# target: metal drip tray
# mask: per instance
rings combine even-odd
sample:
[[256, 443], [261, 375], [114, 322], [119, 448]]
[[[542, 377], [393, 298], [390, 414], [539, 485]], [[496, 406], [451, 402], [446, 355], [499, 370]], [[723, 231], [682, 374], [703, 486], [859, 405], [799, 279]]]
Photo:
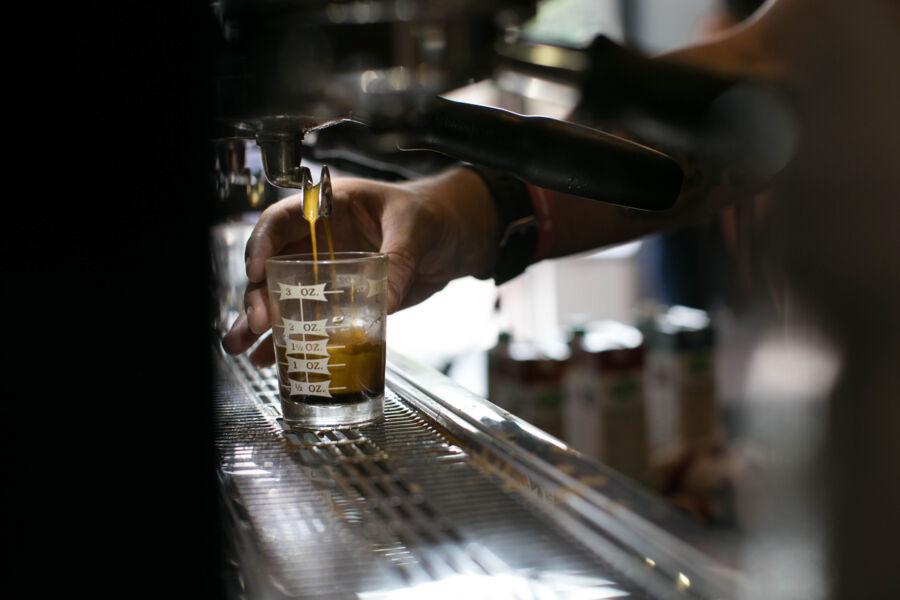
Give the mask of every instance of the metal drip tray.
[[282, 428], [275, 373], [269, 369], [257, 370], [244, 359], [220, 355], [216, 396], [216, 436], [235, 578], [234, 596], [250, 598], [605, 598], [728, 597], [735, 588], [734, 575], [659, 527], [690, 528], [677, 515], [621, 477], [591, 462], [553, 438], [458, 387], [439, 374], [398, 355], [390, 353], [384, 422], [366, 427], [298, 433]]

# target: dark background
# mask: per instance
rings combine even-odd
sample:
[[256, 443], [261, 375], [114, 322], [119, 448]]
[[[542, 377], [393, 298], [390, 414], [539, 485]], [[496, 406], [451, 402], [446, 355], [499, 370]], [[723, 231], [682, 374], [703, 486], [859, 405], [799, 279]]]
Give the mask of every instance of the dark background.
[[42, 4], [6, 20], [7, 99], [20, 104], [5, 115], [12, 157], [2, 224], [5, 337], [3, 348], [3, 537], [10, 585], [35, 598], [54, 593], [118, 597], [219, 597], [221, 563], [211, 435], [207, 243], [210, 160], [210, 63], [215, 27], [206, 2], [171, 2], [133, 8], [110, 2], [59, 6]]

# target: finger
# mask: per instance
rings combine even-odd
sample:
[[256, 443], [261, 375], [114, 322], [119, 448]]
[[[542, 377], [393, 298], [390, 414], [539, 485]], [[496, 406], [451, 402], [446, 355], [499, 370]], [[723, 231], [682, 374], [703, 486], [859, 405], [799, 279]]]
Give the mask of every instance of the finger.
[[258, 336], [262, 334], [271, 327], [268, 306], [267, 287], [265, 283], [252, 283], [247, 286], [244, 297], [245, 312], [247, 316], [248, 320], [249, 329]]
[[235, 322], [229, 332], [223, 337], [222, 342], [223, 349], [228, 353], [234, 355], [240, 354], [252, 346], [259, 336], [251, 331], [248, 326], [246, 314], [242, 313]]
[[388, 269], [388, 288], [387, 313], [390, 314], [398, 310], [413, 282], [417, 267], [418, 257], [412, 237], [412, 229], [404, 223], [393, 223], [387, 218], [383, 224], [383, 237], [380, 252], [386, 254], [389, 262]]
[[309, 229], [302, 215], [301, 196], [295, 195], [284, 199], [271, 206], [264, 211], [251, 234], [246, 247], [245, 257], [247, 277], [251, 282], [260, 283], [265, 279], [265, 260], [278, 254], [288, 244], [297, 241], [309, 235]]
[[391, 314], [399, 309], [405, 298], [415, 273], [415, 258], [404, 250], [387, 250], [383, 248], [382, 252], [387, 254], [389, 263], [388, 272], [388, 285], [387, 314]]
[[272, 341], [272, 335], [270, 332], [250, 354], [249, 357], [251, 364], [257, 367], [264, 367], [272, 365], [275, 361], [275, 356], [274, 345]]

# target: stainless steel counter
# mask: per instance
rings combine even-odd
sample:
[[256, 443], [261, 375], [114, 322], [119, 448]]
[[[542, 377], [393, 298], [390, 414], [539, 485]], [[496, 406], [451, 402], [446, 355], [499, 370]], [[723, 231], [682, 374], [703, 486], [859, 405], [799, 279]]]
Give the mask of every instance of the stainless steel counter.
[[684, 540], [702, 540], [704, 533], [632, 482], [587, 459], [559, 441], [458, 386], [439, 373], [397, 353], [389, 353], [384, 421], [367, 427], [300, 433], [283, 430], [274, 371], [254, 369], [245, 359], [217, 354], [216, 437], [235, 596], [250, 598], [671, 598], [722, 598], [735, 596], [739, 576]]

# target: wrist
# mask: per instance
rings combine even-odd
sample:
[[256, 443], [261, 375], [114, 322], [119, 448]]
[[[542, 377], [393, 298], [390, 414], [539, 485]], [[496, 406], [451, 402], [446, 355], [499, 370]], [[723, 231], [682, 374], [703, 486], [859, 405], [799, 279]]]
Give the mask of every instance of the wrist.
[[483, 279], [490, 278], [498, 258], [498, 240], [500, 235], [497, 212], [490, 190], [480, 176], [470, 169], [462, 167], [452, 170], [454, 182], [453, 194], [448, 199], [448, 212], [452, 215], [451, 224], [456, 234], [452, 237], [456, 240], [456, 262], [459, 266], [459, 276], [469, 275]]
[[552, 200], [553, 192], [533, 185], [527, 185], [537, 223], [537, 239], [533, 260], [537, 262], [552, 257], [552, 251], [554, 230], [553, 205]]
[[504, 283], [520, 274], [534, 261], [538, 235], [534, 202], [526, 183], [510, 174], [492, 169], [474, 166], [469, 166], [469, 170], [478, 177], [489, 192], [496, 219], [494, 245], [495, 261], [490, 273], [484, 277], [493, 277], [498, 285]]

